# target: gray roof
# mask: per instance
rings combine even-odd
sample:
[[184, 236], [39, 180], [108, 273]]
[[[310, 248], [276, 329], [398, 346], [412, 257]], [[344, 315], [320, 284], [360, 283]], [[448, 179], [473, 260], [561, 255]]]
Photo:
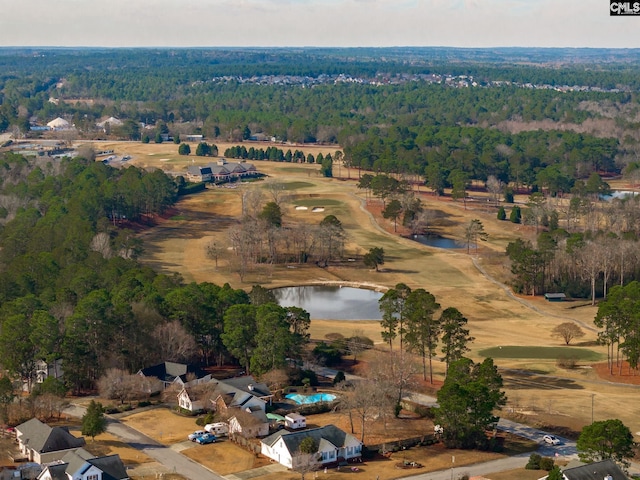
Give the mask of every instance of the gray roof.
[[[214, 393], [222, 396], [228, 407], [244, 407], [253, 397], [264, 402], [259, 396], [247, 390], [240, 389], [228, 383], [227, 380], [221, 381], [214, 380], [218, 382], [215, 388]], [[212, 395], [212, 398], [216, 398], [216, 395]]]
[[49, 465], [47, 468], [52, 479], [53, 480], [69, 480], [66, 474], [66, 470], [67, 464], [62, 462], [61, 464]]
[[86, 464], [89, 459], [94, 458], [94, 455], [85, 450], [81, 448], [75, 451], [67, 453], [61, 460], [67, 465], [65, 471], [72, 476], [82, 468]]
[[337, 447], [341, 447], [345, 445], [345, 441], [347, 437], [346, 433], [334, 425], [328, 425], [323, 427], [297, 432], [288, 432], [284, 430], [280, 430], [261, 441], [271, 447], [282, 437], [283, 440], [289, 452], [298, 452], [300, 444], [305, 438], [310, 437], [314, 439], [318, 445], [323, 438]]
[[216, 164], [215, 163], [211, 163], [208, 165], [211, 170], [212, 174], [217, 175], [229, 175], [230, 173], [228, 169], [225, 166]]
[[610, 475], [612, 480], [625, 480], [628, 478], [616, 464], [611, 460], [603, 460], [605, 461], [596, 462], [572, 468], [564, 469], [562, 472], [568, 480], [606, 480], [608, 475]]
[[67, 427], [50, 427], [34, 418], [16, 427], [19, 441], [35, 451], [41, 453], [45, 453], [81, 447], [86, 443], [83, 437], [77, 438], [68, 432]]
[[207, 166], [204, 166], [190, 165], [187, 170], [189, 174], [196, 175], [211, 175], [212, 173], [211, 168]]
[[272, 395], [267, 385], [256, 381], [251, 375], [248, 376], [236, 377], [224, 380], [224, 383], [240, 390], [258, 397], [267, 397]]
[[108, 456], [98, 457], [89, 460], [90, 463], [100, 469], [103, 473], [102, 480], [124, 480], [129, 478], [126, 472], [126, 469], [118, 454]]
[[[85, 450], [80, 448], [74, 452], [70, 452], [62, 458], [65, 473], [72, 477], [79, 473], [83, 473], [92, 465], [99, 469], [103, 472], [102, 480], [123, 480], [129, 478], [125, 468], [118, 454], [106, 456], [96, 457]], [[69, 477], [63, 477], [66, 479]]]

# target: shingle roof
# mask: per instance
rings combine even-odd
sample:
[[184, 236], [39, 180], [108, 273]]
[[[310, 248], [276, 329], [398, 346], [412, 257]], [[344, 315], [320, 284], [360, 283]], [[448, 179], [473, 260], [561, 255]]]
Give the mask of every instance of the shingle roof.
[[211, 168], [207, 166], [203, 166], [191, 165], [187, 168], [188, 173], [194, 175], [211, 175], [212, 173]]
[[103, 473], [102, 480], [124, 480], [129, 478], [126, 472], [126, 470], [118, 454], [114, 454], [114, 455], [99, 457], [89, 460], [90, 463], [100, 469]]
[[248, 376], [236, 377], [224, 380], [224, 383], [238, 389], [251, 394], [255, 396], [262, 397], [271, 396], [271, 392], [266, 384], [258, 382], [250, 375]]
[[263, 439], [262, 442], [271, 447], [281, 438], [284, 442], [290, 452], [295, 452], [299, 450], [300, 444], [305, 438], [310, 437], [314, 439], [319, 446], [321, 440], [325, 440], [329, 442], [333, 445], [339, 448], [344, 446], [347, 435], [344, 431], [333, 425], [328, 425], [323, 427], [297, 432], [288, 432], [284, 430], [280, 430], [273, 434]]
[[146, 377], [155, 377], [164, 382], [173, 382], [178, 377], [185, 382], [188, 374], [193, 373], [197, 379], [206, 376], [206, 372], [193, 365], [182, 364], [173, 362], [165, 362], [160, 364], [145, 368], [139, 371]]
[[[99, 469], [103, 472], [102, 480], [124, 480], [129, 478], [126, 472], [126, 468], [117, 454], [106, 456], [96, 457], [85, 450], [80, 448], [74, 452], [70, 452], [61, 459], [63, 463], [59, 465], [55, 465], [57, 475], [60, 466], [64, 467], [63, 471], [68, 475], [72, 477], [79, 473], [83, 473], [92, 465]], [[64, 477], [57, 478], [53, 480], [66, 480], [69, 478], [65, 475]], [[52, 472], [51, 466], [48, 471]]]
[[603, 460], [605, 461], [596, 462], [577, 467], [566, 469], [562, 472], [568, 480], [606, 480], [608, 475], [610, 475], [612, 480], [625, 480], [628, 478], [612, 460]]
[[52, 479], [53, 480], [69, 480], [66, 474], [66, 470], [67, 464], [65, 463], [60, 463], [62, 464], [50, 465], [47, 468]]
[[45, 453], [81, 447], [86, 443], [83, 437], [77, 438], [69, 433], [67, 427], [50, 427], [34, 418], [16, 427], [19, 440], [33, 450], [40, 453]]

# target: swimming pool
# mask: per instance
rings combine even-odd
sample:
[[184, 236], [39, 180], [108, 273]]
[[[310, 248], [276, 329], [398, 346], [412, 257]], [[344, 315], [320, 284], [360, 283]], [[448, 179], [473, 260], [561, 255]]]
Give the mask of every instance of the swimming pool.
[[330, 402], [336, 399], [336, 395], [325, 393], [319, 393], [311, 395], [303, 395], [295, 393], [285, 395], [286, 398], [291, 400], [298, 404], [311, 404], [323, 402]]

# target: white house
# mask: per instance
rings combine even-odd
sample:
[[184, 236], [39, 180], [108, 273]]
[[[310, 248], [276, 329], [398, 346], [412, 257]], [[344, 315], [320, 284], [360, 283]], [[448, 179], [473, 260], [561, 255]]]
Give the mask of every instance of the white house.
[[178, 393], [178, 405], [182, 408], [189, 411], [194, 412], [205, 410], [210, 408], [211, 388], [206, 388], [208, 385], [199, 385], [192, 387], [185, 387]]
[[21, 424], [16, 427], [16, 438], [18, 442], [20, 451], [30, 461], [41, 463], [51, 462], [62, 459], [68, 453], [74, 451], [85, 445], [85, 441], [83, 437], [78, 438], [74, 436], [69, 432], [67, 427], [51, 427], [41, 422], [38, 419], [34, 418]]
[[354, 436], [345, 432], [333, 425], [296, 432], [281, 430], [261, 440], [261, 453], [288, 468], [294, 469], [309, 462], [309, 456], [300, 453], [300, 444], [307, 437], [312, 437], [318, 446], [318, 451], [313, 461], [320, 465], [360, 458], [363, 444]]
[[100, 457], [96, 457], [83, 449], [78, 449], [77, 451], [67, 454], [60, 461], [46, 465], [40, 474], [38, 475], [37, 480], [128, 480], [129, 476], [118, 454]]

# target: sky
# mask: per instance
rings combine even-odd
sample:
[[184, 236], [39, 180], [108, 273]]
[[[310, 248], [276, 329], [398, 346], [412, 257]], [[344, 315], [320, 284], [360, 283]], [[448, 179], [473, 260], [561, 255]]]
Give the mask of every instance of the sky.
[[583, 47], [640, 48], [640, 16], [609, 16], [609, 0], [107, 0], [6, 0], [0, 11], [0, 46], [207, 47], [224, 46], [317, 46], [340, 47], [430, 46], [473, 47]]

